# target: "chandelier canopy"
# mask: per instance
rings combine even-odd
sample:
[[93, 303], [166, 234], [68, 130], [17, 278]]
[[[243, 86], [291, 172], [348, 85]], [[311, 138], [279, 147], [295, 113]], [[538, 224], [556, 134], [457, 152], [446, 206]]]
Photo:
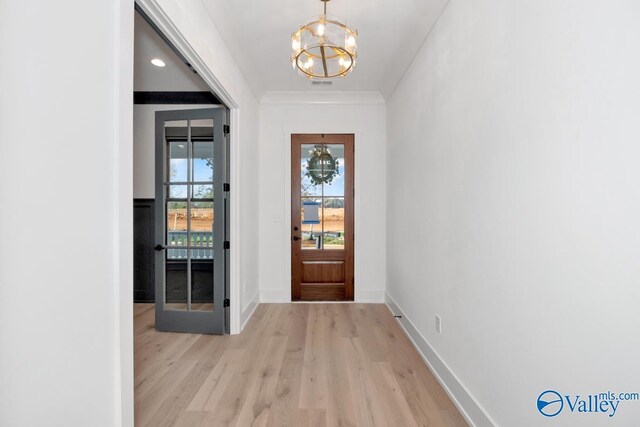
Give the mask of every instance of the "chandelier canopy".
[[292, 54], [291, 61], [293, 68], [298, 70], [300, 74], [310, 79], [321, 79], [343, 77], [352, 71], [355, 66], [357, 55], [357, 31], [351, 29], [337, 18], [326, 15], [327, 0], [321, 0], [324, 4], [324, 13], [299, 27], [291, 36]]

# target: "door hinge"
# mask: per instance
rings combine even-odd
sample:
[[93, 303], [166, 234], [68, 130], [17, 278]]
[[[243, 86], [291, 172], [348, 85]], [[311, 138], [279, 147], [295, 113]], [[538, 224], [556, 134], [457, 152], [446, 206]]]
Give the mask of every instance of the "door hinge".
[[230, 249], [230, 242], [228, 241], [224, 241], [223, 245], [223, 249], [228, 250], [226, 249]]
[[228, 183], [224, 183], [223, 186], [223, 191], [225, 192], [229, 192], [230, 190], [230, 184]]
[[223, 126], [223, 131], [225, 135], [229, 134], [230, 132], [230, 126], [226, 124], [224, 125]]
[[230, 307], [230, 299], [226, 298], [225, 300], [224, 298], [223, 304], [223, 308], [227, 308]]

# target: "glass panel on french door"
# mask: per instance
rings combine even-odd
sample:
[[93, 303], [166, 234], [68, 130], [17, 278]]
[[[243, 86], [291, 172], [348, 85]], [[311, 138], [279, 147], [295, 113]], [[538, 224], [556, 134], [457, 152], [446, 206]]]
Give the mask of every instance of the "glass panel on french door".
[[310, 144], [303, 144], [301, 147], [301, 196], [322, 196], [322, 183], [316, 179], [314, 174], [321, 171], [321, 165], [320, 167], [312, 160], [317, 146]]
[[323, 187], [323, 197], [344, 197], [345, 180], [344, 182], [345, 172], [344, 145], [340, 144], [328, 144], [323, 146], [325, 152], [324, 155], [325, 159], [324, 168], [325, 181]]
[[214, 264], [213, 239], [214, 209], [214, 168], [213, 119], [165, 122], [166, 147], [167, 157], [165, 176], [166, 214], [166, 265], [165, 306], [166, 310], [213, 311]]
[[171, 249], [167, 248], [167, 258], [165, 268], [165, 278], [166, 282], [165, 297], [165, 308], [171, 310], [187, 310], [188, 306], [188, 291], [187, 293], [188, 274], [187, 255], [188, 249]]
[[302, 239], [301, 246], [303, 250], [336, 249], [344, 249], [345, 208], [344, 204], [345, 180], [344, 144], [302, 144], [301, 149], [301, 193]]
[[325, 197], [323, 200], [322, 214], [323, 222], [323, 231], [322, 240], [324, 249], [344, 249], [345, 220], [345, 214], [344, 197]]
[[187, 181], [187, 163], [188, 151], [187, 147], [188, 129], [188, 120], [179, 120], [177, 121], [169, 121], [165, 122], [165, 133], [168, 144], [167, 156], [168, 168], [167, 178], [171, 182], [183, 182]]
[[214, 273], [213, 252], [214, 196], [214, 145], [213, 138], [214, 126], [213, 119], [191, 120], [192, 132], [192, 143], [191, 172], [192, 190], [190, 230], [191, 260], [191, 309], [197, 311], [212, 311], [214, 302], [213, 291]]
[[314, 249], [322, 249], [322, 232], [323, 228], [321, 212], [322, 212], [322, 197], [301, 197], [301, 229], [302, 233], [301, 238], [301, 246], [303, 250]]

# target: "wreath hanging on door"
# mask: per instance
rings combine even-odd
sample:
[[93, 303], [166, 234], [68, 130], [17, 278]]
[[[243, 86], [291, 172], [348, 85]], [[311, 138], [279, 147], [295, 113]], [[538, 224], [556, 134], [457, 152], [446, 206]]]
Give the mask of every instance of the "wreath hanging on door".
[[304, 175], [309, 178], [314, 185], [327, 184], [331, 184], [335, 176], [339, 175], [339, 163], [338, 159], [332, 156], [329, 147], [318, 145], [311, 151], [311, 155], [307, 162], [307, 171]]

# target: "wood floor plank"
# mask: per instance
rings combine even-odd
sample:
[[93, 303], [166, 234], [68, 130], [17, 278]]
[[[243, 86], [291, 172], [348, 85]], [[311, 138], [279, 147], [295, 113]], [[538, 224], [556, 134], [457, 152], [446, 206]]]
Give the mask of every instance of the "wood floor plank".
[[313, 304], [310, 308], [304, 357], [303, 361], [302, 378], [300, 394], [300, 402], [299, 407], [306, 409], [326, 409], [327, 403], [326, 361], [324, 355], [324, 348], [326, 344], [326, 326], [327, 321], [325, 312], [322, 305], [317, 304]]
[[135, 405], [138, 410], [135, 414], [135, 424], [139, 426], [153, 425], [149, 422], [155, 417], [179, 383], [181, 379], [188, 375], [189, 371], [195, 366], [196, 361], [178, 361], [172, 364], [172, 369], [156, 381], [153, 388], [141, 396], [135, 395]]
[[354, 405], [354, 410], [358, 426], [382, 426], [386, 425], [384, 415], [379, 404], [376, 401], [376, 396], [369, 391], [375, 390], [375, 381], [372, 375], [372, 364], [361, 356], [363, 352], [362, 347], [359, 342], [360, 338], [357, 337], [353, 338], [344, 338], [342, 342], [343, 352], [347, 366]]
[[207, 415], [207, 411], [184, 411], [180, 416], [175, 422], [174, 427], [198, 427], [204, 425], [204, 421]]
[[296, 427], [295, 418], [290, 415], [297, 414], [302, 377], [302, 369], [306, 340], [309, 304], [292, 304], [290, 313], [287, 345], [276, 389], [270, 417], [267, 425], [274, 427]]
[[177, 386], [167, 397], [160, 408], [155, 413], [149, 422], [149, 426], [158, 427], [167, 427], [175, 425], [190, 403], [200, 388], [206, 377], [206, 373], [210, 371], [217, 361], [215, 358], [204, 358], [197, 361], [189, 360], [187, 361], [196, 363], [182, 379]]
[[264, 336], [256, 337], [257, 348], [250, 350], [245, 350], [244, 355], [240, 358], [237, 370], [233, 376], [233, 379], [225, 389], [217, 404], [207, 419], [206, 423], [225, 425], [238, 425], [239, 418], [243, 407], [247, 401], [249, 391], [257, 380], [260, 374], [260, 369], [263, 365], [266, 358], [268, 358], [265, 349], [268, 345], [268, 341], [270, 337]]
[[155, 331], [153, 305], [143, 304], [134, 306], [135, 356], [135, 426], [271, 426], [457, 426], [467, 425], [435, 377], [424, 363], [386, 306], [373, 304], [328, 304], [260, 304], [242, 334], [233, 336], [221, 336], [163, 333]]
[[282, 365], [285, 351], [287, 338], [278, 336], [268, 337], [262, 362], [258, 368], [257, 375], [250, 388], [238, 419], [238, 425], [251, 425], [255, 422], [258, 425], [266, 425], [271, 415], [271, 403], [273, 402], [278, 379]]
[[391, 368], [388, 362], [377, 362], [373, 364], [377, 379], [376, 383], [376, 387], [378, 395], [378, 401], [383, 407], [386, 420], [388, 425], [417, 427], [417, 423]]
[[136, 398], [144, 396], [153, 389], [156, 383], [163, 378], [165, 374], [171, 374], [175, 364], [196, 340], [198, 336], [189, 334], [162, 334], [165, 336], [159, 337], [157, 343], [147, 353], [147, 357], [134, 358], [134, 386]]
[[343, 310], [337, 305], [327, 305], [324, 310], [329, 312], [329, 324], [327, 331], [326, 344], [324, 350], [324, 357], [327, 362], [326, 369], [328, 370], [326, 377], [328, 397], [327, 406], [327, 420], [330, 425], [347, 426], [357, 426], [354, 405], [348, 372], [348, 366], [345, 362], [345, 356], [342, 344], [343, 336], [343, 329], [337, 326], [341, 323], [339, 313]]
[[213, 410], [218, 404], [224, 392], [233, 379], [240, 365], [245, 350], [233, 349], [225, 352], [213, 369], [209, 373], [205, 380], [191, 402], [188, 408], [189, 411], [198, 411]]

